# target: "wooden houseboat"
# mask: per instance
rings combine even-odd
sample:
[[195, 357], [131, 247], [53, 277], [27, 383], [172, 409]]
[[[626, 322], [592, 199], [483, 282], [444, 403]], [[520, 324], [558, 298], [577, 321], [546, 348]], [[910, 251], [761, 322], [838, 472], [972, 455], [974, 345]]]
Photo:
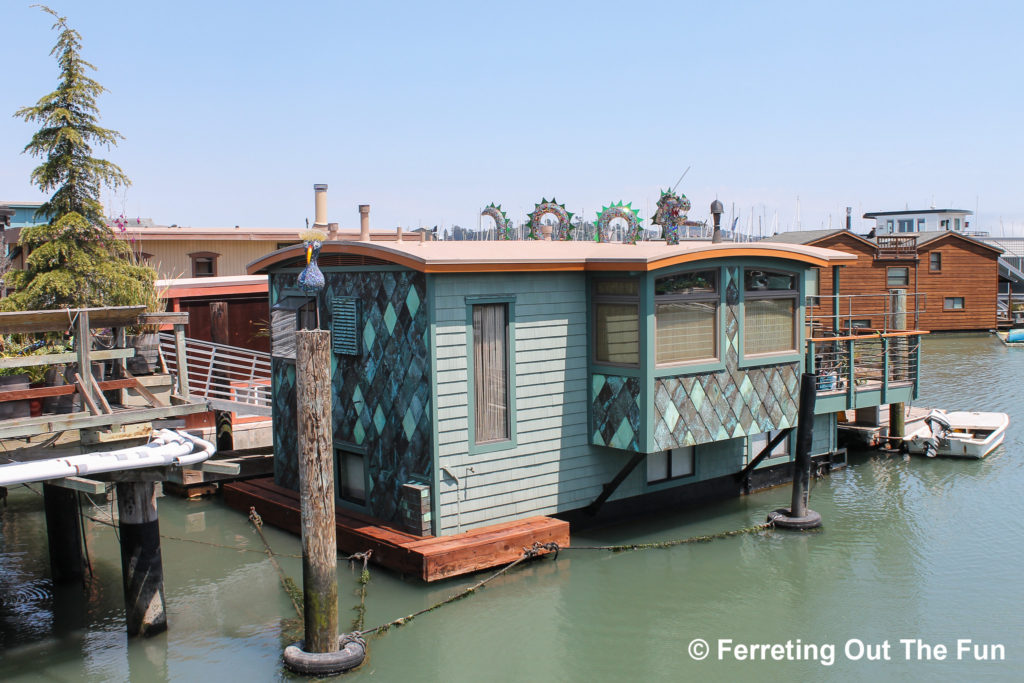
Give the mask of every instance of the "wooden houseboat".
[[[796, 424], [800, 373], [825, 357], [839, 378], [820, 390], [814, 453], [834, 453], [837, 411], [914, 397], [917, 377], [903, 372], [901, 386], [887, 386], [892, 373], [862, 378], [853, 364], [855, 339], [832, 338], [815, 346], [804, 322], [807, 273], [855, 263], [857, 256], [830, 249], [789, 243], [715, 244], [704, 242], [622, 244], [561, 241], [483, 242], [410, 242], [327, 241], [319, 258], [327, 289], [313, 299], [296, 285], [307, 255], [301, 245], [282, 249], [250, 264], [250, 274], [268, 274], [271, 304], [275, 477], [261, 492], [235, 484], [225, 498], [239, 509], [297, 488], [294, 331], [318, 325], [332, 331], [333, 425], [337, 506], [357, 524], [376, 524], [412, 537], [447, 537], [539, 516], [575, 514], [584, 509], [604, 515], [694, 501], [708, 495], [735, 495], [745, 487], [738, 477], [774, 436]], [[754, 474], [753, 486], [778, 482], [790, 463], [789, 437], [780, 441]]]
[[[765, 241], [813, 246], [843, 251], [858, 256], [857, 262], [843, 269], [838, 288], [834, 287], [831, 270], [825, 269], [812, 271], [810, 284], [812, 296], [836, 290], [840, 297], [839, 305], [843, 328], [850, 330], [888, 330], [893, 328], [886, 301], [886, 292], [895, 289], [906, 290], [908, 297], [908, 326], [931, 331], [989, 330], [996, 328], [999, 278], [999, 248], [952, 230], [887, 234], [869, 238], [842, 229], [785, 232], [774, 236]], [[816, 298], [812, 318], [832, 317], [835, 301], [824, 295]]]

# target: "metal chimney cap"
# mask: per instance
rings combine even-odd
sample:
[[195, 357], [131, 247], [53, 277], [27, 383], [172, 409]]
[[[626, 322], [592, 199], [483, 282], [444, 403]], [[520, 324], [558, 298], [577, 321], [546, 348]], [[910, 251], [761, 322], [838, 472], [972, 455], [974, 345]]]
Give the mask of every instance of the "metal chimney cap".
[[711, 204], [710, 210], [712, 214], [720, 214], [724, 213], [724, 207], [722, 203], [716, 198]]
[[327, 184], [317, 183], [319, 184], [314, 184], [313, 189], [314, 187], [314, 191], [319, 192], [324, 192], [328, 190], [328, 186]]

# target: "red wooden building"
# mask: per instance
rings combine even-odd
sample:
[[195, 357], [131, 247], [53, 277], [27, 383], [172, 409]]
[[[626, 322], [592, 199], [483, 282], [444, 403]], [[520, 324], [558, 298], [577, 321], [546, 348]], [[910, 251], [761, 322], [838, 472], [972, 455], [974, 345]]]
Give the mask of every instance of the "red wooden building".
[[[907, 327], [931, 331], [987, 330], [996, 328], [1000, 249], [953, 231], [938, 231], [884, 235], [869, 239], [846, 230], [790, 231], [773, 236], [770, 240], [829, 248], [858, 255], [858, 262], [841, 267], [839, 274], [839, 311], [841, 328], [892, 329], [889, 290], [902, 289], [907, 291]], [[834, 300], [826, 296], [833, 292], [832, 271], [819, 268], [817, 290], [822, 295], [815, 298], [813, 312], [816, 320], [832, 320]]]

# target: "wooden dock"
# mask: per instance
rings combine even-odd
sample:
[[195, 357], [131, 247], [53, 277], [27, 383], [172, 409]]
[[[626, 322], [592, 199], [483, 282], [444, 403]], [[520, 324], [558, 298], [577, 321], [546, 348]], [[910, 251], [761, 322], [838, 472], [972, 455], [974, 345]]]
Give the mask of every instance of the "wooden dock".
[[[889, 444], [888, 438], [889, 430], [889, 411], [887, 405], [878, 406], [878, 419], [877, 424], [866, 424], [858, 423], [855, 410], [841, 411], [838, 426], [838, 431], [857, 444], [867, 447], [876, 447]], [[907, 405], [905, 409], [905, 425], [908, 432], [913, 424], [922, 421], [931, 412], [932, 408], [919, 407]]]
[[[417, 536], [386, 525], [366, 515], [339, 508], [336, 514], [337, 543], [339, 551], [349, 553], [373, 550], [372, 561], [393, 570], [431, 582], [504, 565], [518, 559], [526, 548], [536, 543], [554, 542], [562, 546], [569, 545], [569, 523], [561, 520], [541, 516], [493, 525], [443, 537]], [[266, 523], [296, 534], [300, 532], [300, 505], [298, 492], [275, 485], [270, 477], [222, 485], [224, 500], [230, 507], [246, 514], [253, 506]]]

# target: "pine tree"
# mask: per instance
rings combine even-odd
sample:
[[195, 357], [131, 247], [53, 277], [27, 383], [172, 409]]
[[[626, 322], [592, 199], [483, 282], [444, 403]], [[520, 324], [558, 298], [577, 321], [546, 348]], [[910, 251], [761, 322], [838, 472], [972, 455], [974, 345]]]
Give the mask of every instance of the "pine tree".
[[0, 301], [0, 309], [18, 310], [146, 304], [155, 304], [154, 270], [132, 263], [130, 250], [105, 223], [99, 194], [103, 187], [118, 188], [131, 183], [119, 166], [93, 156], [93, 145], [115, 146], [122, 137], [119, 132], [101, 127], [96, 99], [106, 89], [87, 75], [87, 70], [96, 68], [81, 57], [81, 37], [63, 18], [46, 6], [40, 8], [57, 19], [52, 28], [60, 32], [52, 53], [61, 69], [57, 89], [41, 98], [35, 105], [19, 109], [14, 116], [42, 125], [23, 150], [44, 161], [32, 171], [32, 181], [44, 192], [54, 192], [36, 213], [49, 219], [49, 224], [22, 229], [21, 244], [27, 256], [25, 270], [11, 270], [4, 278], [8, 287], [16, 291]]

